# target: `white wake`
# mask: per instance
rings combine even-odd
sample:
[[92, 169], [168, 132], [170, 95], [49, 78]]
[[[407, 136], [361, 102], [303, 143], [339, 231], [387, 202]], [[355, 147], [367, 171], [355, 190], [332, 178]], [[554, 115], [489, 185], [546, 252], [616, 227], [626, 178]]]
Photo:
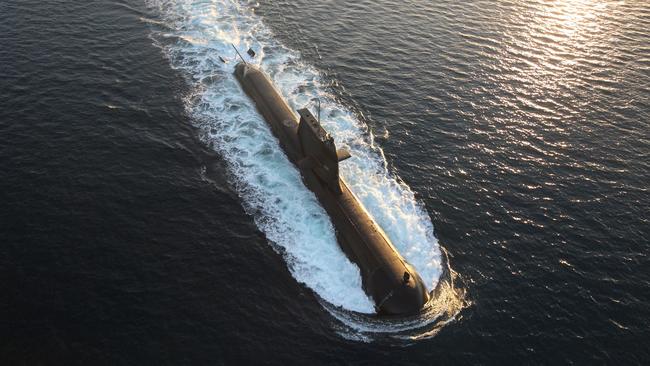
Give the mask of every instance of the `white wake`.
[[[415, 199], [412, 191], [388, 171], [381, 149], [373, 145], [367, 127], [356, 118], [349, 108], [337, 101], [324, 84], [318, 71], [304, 62], [298, 52], [289, 49], [276, 40], [249, 3], [223, 0], [149, 0], [148, 4], [156, 10], [161, 19], [156, 21], [152, 37], [169, 59], [172, 66], [187, 76], [193, 93], [187, 97], [187, 107], [204, 140], [226, 159], [233, 184], [254, 221], [284, 257], [293, 276], [331, 304], [362, 313], [374, 313], [373, 303], [363, 292], [358, 268], [346, 258], [338, 246], [330, 220], [312, 193], [305, 188], [297, 171], [283, 153], [261, 116], [240, 88], [232, 74], [235, 61], [231, 43], [244, 52], [251, 46], [258, 54], [248, 62], [257, 64], [269, 75], [293, 109], [314, 105], [314, 97], [322, 101], [321, 119], [325, 129], [332, 134], [338, 147], [349, 147], [353, 157], [341, 164], [341, 173], [351, 189], [386, 233], [408, 262], [415, 266], [431, 291], [441, 275], [441, 255], [429, 216]], [[233, 62], [226, 64], [220, 62], [219, 55]]]

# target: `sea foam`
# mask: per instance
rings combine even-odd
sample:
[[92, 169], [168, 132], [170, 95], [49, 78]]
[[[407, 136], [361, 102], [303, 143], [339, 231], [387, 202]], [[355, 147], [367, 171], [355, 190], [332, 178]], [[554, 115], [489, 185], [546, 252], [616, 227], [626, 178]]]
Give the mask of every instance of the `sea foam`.
[[[203, 140], [221, 154], [227, 162], [230, 178], [246, 209], [261, 230], [284, 257], [294, 278], [309, 287], [328, 303], [349, 310], [364, 313], [374, 313], [373, 303], [364, 293], [358, 268], [346, 258], [338, 246], [330, 220], [312, 193], [302, 184], [299, 173], [286, 157], [264, 121], [237, 83], [232, 73], [236, 59], [232, 44], [242, 51], [252, 48], [258, 53], [255, 58], [246, 57], [248, 62], [256, 64], [269, 75], [292, 109], [308, 106], [314, 109], [314, 99], [320, 98], [322, 125], [333, 136], [338, 147], [347, 147], [353, 156], [341, 164], [341, 174], [352, 190], [409, 263], [415, 266], [430, 290], [436, 286], [442, 270], [440, 249], [429, 217], [410, 189], [389, 171], [381, 149], [372, 143], [372, 135], [351, 110], [335, 98], [317, 70], [302, 60], [299, 53], [284, 46], [277, 40], [248, 3], [232, 1], [149, 0], [149, 4], [159, 15], [164, 26], [155, 26], [151, 37], [163, 50], [173, 68], [179, 70], [187, 77], [192, 93], [186, 97], [186, 106], [194, 124], [199, 128]], [[231, 61], [225, 64], [219, 60], [219, 56]]]

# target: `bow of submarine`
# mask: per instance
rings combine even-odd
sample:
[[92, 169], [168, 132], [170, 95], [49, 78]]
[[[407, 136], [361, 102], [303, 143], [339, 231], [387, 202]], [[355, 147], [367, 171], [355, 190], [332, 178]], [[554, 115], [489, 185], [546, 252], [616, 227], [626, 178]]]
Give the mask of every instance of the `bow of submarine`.
[[257, 67], [241, 62], [235, 66], [235, 76], [244, 91], [253, 101], [290, 160], [300, 170], [305, 186], [312, 191], [328, 214], [335, 228], [338, 243], [343, 251], [360, 269], [364, 291], [374, 300], [378, 315], [416, 315], [430, 298], [427, 289], [416, 270], [402, 258], [383, 231], [374, 221], [338, 174], [338, 163], [337, 154], [332, 137], [325, 132], [308, 110], [304, 109], [299, 111], [300, 121], [291, 110], [267, 76]]

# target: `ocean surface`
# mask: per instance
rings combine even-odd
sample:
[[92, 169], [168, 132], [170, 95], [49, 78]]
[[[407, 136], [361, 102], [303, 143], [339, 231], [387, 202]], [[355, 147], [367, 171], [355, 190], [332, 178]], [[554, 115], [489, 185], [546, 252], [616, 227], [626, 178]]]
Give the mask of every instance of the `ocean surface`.
[[[282, 365], [579, 364], [650, 364], [650, 4], [643, 0], [487, 1], [326, 1], [124, 0], [120, 1], [4, 0], [0, 6], [0, 365], [208, 365], [257, 364]], [[342, 176], [406, 259], [415, 266], [436, 297], [420, 316], [389, 320], [375, 317], [373, 303], [363, 292], [358, 268], [341, 253], [328, 218], [231, 74], [237, 61], [233, 45], [243, 53], [251, 47], [258, 55], [244, 58], [268, 73], [293, 109], [322, 103], [322, 124], [354, 157], [341, 164]]]

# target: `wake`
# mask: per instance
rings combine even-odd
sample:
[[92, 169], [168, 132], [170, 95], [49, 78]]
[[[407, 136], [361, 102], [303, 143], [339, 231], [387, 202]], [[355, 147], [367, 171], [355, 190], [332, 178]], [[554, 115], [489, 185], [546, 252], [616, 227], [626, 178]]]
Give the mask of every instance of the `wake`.
[[[155, 23], [152, 38], [163, 50], [173, 68], [181, 71], [188, 79], [192, 92], [186, 99], [186, 106], [205, 143], [211, 146], [223, 156], [227, 163], [231, 181], [242, 200], [244, 207], [277, 250], [283, 255], [294, 278], [310, 288], [329, 304], [354, 312], [374, 313], [374, 304], [364, 293], [358, 268], [346, 258], [338, 246], [330, 220], [312, 193], [303, 185], [299, 173], [286, 157], [264, 121], [232, 76], [235, 54], [231, 44], [242, 50], [253, 48], [257, 53], [256, 57], [247, 61], [258, 65], [269, 75], [292, 109], [312, 106], [316, 97], [322, 102], [321, 116], [323, 126], [335, 139], [337, 146], [350, 149], [352, 157], [340, 165], [342, 177], [406, 260], [414, 266], [430, 290], [436, 288], [443, 268], [440, 249], [429, 216], [415, 199], [412, 190], [389, 171], [381, 149], [372, 143], [372, 136], [351, 110], [337, 101], [324, 82], [318, 71], [303, 61], [299, 53], [281, 45], [247, 3], [233, 1], [149, 0], [149, 5], [157, 11], [164, 27]], [[219, 55], [234, 61], [224, 64], [219, 59]]]

